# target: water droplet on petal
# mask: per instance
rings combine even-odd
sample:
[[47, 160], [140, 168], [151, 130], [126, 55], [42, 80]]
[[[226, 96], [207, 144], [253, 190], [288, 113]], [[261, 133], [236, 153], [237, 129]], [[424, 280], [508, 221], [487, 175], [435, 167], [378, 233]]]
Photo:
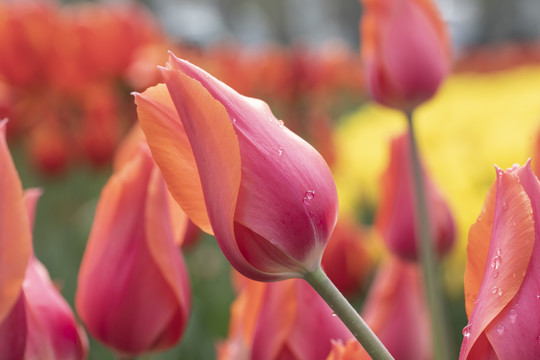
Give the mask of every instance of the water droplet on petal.
[[281, 129], [282, 128], [284, 127], [284, 123], [283, 120], [278, 120], [278, 125]]
[[270, 122], [272, 122], [273, 121], [271, 117], [269, 117], [266, 119]]
[[491, 290], [492, 294], [493, 294], [497, 293], [498, 289], [497, 287], [493, 287]]
[[506, 201], [503, 201], [503, 206], [502, 204], [503, 210], [507, 210], [507, 205]]
[[498, 271], [494, 271], [493, 273], [493, 277], [496, 278], [499, 276], [499, 272]]
[[491, 263], [491, 267], [495, 269], [495, 270], [499, 269], [501, 260], [501, 257], [498, 255], [497, 255], [493, 257]]
[[499, 287], [497, 292], [499, 296], [502, 296], [503, 292], [504, 291], [500, 288]]
[[233, 118], [232, 120], [232, 124], [235, 125], [236, 125], [237, 120], [235, 119], [237, 118]]
[[315, 196], [315, 191], [313, 190], [308, 190], [310, 191], [306, 191], [305, 195], [304, 193], [303, 203], [306, 205], [310, 205], [311, 202]]
[[332, 312], [332, 316], [335, 317], [336, 315], [336, 313], [334, 312]]
[[514, 309], [510, 310], [509, 314], [509, 318], [511, 322], [511, 323], [515, 323], [516, 317], [517, 317], [517, 313]]
[[497, 332], [500, 336], [501, 335], [503, 334], [505, 330], [504, 325], [500, 324], [497, 327]]
[[499, 247], [497, 250], [497, 254], [499, 257], [502, 253], [502, 251]]
[[277, 149], [278, 153], [278, 156], [281, 157], [283, 153], [283, 149], [281, 146]]
[[469, 324], [467, 325], [463, 328], [462, 333], [465, 338], [468, 338], [470, 335], [470, 331], [471, 325]]
[[540, 294], [537, 294], [536, 297], [537, 300], [540, 300]]

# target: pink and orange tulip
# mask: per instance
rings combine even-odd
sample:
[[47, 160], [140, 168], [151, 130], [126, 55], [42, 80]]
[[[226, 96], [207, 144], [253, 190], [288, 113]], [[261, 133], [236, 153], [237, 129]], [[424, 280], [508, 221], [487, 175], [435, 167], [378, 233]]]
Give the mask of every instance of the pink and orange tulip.
[[467, 263], [465, 275], [465, 291], [466, 309], [469, 321], [463, 332], [464, 337], [460, 354], [460, 360], [484, 359], [540, 359], [540, 246], [539, 237], [540, 211], [540, 182], [531, 169], [530, 163], [522, 167], [516, 166], [505, 171], [498, 169], [496, 182], [488, 192], [483, 208], [477, 220], [470, 229], [467, 250]]
[[335, 225], [337, 216], [337, 197], [335, 185], [327, 164], [311, 146], [286, 128], [281, 120], [276, 119], [264, 102], [243, 96], [199, 68], [171, 54], [167, 67], [161, 69], [165, 85], [161, 84], [136, 95], [140, 123], [157, 164], [160, 168], [173, 196], [193, 222], [207, 232], [214, 234], [224, 254], [235, 268], [247, 277], [257, 280], [268, 281], [299, 277], [319, 266], [323, 250]]
[[[80, 269], [76, 297], [76, 307], [79, 315], [90, 333], [96, 338], [119, 353], [132, 355], [163, 350], [174, 346], [182, 336], [188, 320], [190, 305], [190, 288], [184, 261], [176, 245], [176, 226], [173, 221], [169, 198], [165, 183], [147, 148], [141, 146], [129, 162], [117, 169], [102, 192], [92, 230]], [[188, 219], [184, 216], [174, 221], [184, 221]]]
[[[406, 133], [392, 140], [390, 152], [390, 160], [387, 168], [381, 178], [381, 200], [376, 216], [376, 227], [381, 234], [391, 252], [405, 259], [417, 260], [419, 256], [417, 249], [417, 232], [415, 224], [415, 199], [411, 173], [412, 169], [412, 163], [409, 153], [409, 141]], [[424, 170], [424, 181], [426, 189], [427, 204], [431, 221], [431, 232], [435, 243], [434, 247], [438, 254], [442, 255], [449, 251], [455, 239], [455, 224], [448, 205], [434, 183]]]
[[246, 280], [238, 297], [233, 304], [229, 339], [219, 347], [218, 356], [219, 360], [257, 359], [264, 360], [276, 360], [280, 359], [299, 360], [305, 359], [318, 360], [324, 360], [330, 351], [332, 340], [346, 341], [353, 338], [352, 334], [334, 314], [331, 309], [304, 280], [296, 279], [291, 279], [285, 281], [269, 283], [262, 283]]
[[410, 111], [418, 105], [432, 97], [450, 70], [450, 45], [444, 24], [434, 4], [429, 0], [362, 0], [364, 7], [364, 14], [361, 23], [362, 56], [367, 84], [374, 100], [386, 106], [406, 111]]

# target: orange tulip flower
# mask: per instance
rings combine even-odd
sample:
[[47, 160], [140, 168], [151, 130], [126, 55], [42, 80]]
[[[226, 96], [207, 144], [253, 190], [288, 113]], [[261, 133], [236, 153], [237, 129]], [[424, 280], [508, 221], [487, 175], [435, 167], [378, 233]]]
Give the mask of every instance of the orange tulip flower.
[[147, 148], [140, 147], [131, 160], [115, 172], [103, 190], [90, 236], [80, 269], [76, 297], [76, 308], [88, 331], [100, 341], [122, 354], [138, 354], [162, 350], [174, 346], [182, 335], [187, 323], [190, 305], [190, 288], [184, 261], [175, 243], [176, 229], [172, 222], [169, 197], [164, 181]]
[[505, 171], [498, 169], [496, 182], [488, 192], [483, 208], [477, 220], [470, 229], [467, 250], [467, 265], [465, 275], [465, 293], [466, 307], [469, 323], [463, 330], [464, 339], [461, 347], [460, 360], [485, 359], [540, 359], [540, 243], [538, 239], [540, 222], [540, 182], [531, 169], [530, 163], [523, 167], [515, 166]]
[[6, 132], [7, 120], [0, 120], [0, 127], [0, 321], [1, 323], [18, 300], [28, 263], [31, 255], [31, 232], [24, 203], [22, 186], [6, 143]]
[[449, 71], [450, 57], [450, 46], [445, 27], [435, 6], [430, 0], [362, 0], [364, 7], [364, 14], [361, 23], [362, 55], [368, 87], [375, 101], [390, 107], [408, 111], [432, 97]]
[[[83, 330], [77, 323], [69, 304], [64, 300], [51, 280], [46, 269], [32, 253], [25, 275], [25, 278], [16, 304], [12, 307], [10, 312], [0, 324], [0, 353], [3, 359], [55, 359], [78, 360], [85, 359], [88, 351], [88, 345], [86, 335]], [[23, 215], [33, 224], [36, 203], [41, 193], [39, 189], [32, 189], [25, 192], [24, 200], [27, 213]]]
[[354, 337], [338, 317], [334, 316], [331, 309], [305, 281], [297, 279], [268, 283], [262, 283], [246, 280], [244, 286], [232, 307], [231, 325], [228, 340], [220, 346], [218, 350], [219, 360], [232, 360], [247, 359], [274, 360], [280, 359], [299, 360], [308, 359], [312, 360], [325, 359], [331, 348], [331, 340], [337, 340], [346, 341]]
[[161, 72], [167, 86], [159, 85], [136, 95], [140, 122], [153, 154], [174, 197], [194, 223], [207, 232], [214, 234], [224, 254], [235, 268], [246, 276], [256, 280], [269, 281], [301, 276], [319, 266], [323, 250], [334, 227], [337, 215], [337, 193], [330, 170], [320, 155], [307, 143], [287, 129], [281, 120], [277, 120], [263, 101], [243, 96], [199, 68], [171, 55], [169, 63]]

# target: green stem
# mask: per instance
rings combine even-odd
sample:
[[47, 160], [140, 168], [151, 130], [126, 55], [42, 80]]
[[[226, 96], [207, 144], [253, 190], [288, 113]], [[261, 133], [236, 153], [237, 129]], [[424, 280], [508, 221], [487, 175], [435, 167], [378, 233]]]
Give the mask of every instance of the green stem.
[[409, 130], [410, 154], [412, 164], [412, 180], [416, 199], [415, 204], [415, 217], [417, 233], [417, 247], [420, 251], [420, 258], [430, 314], [433, 339], [432, 339], [434, 355], [434, 359], [443, 360], [454, 359], [450, 337], [447, 331], [446, 321], [443, 310], [444, 308], [439, 284], [440, 277], [438, 271], [436, 256], [430, 228], [430, 221], [428, 214], [427, 203], [422, 171], [414, 129], [412, 112], [406, 112]]
[[394, 359], [381, 342], [357, 312], [326, 275], [320, 266], [312, 272], [305, 274], [304, 278], [328, 304], [334, 312], [344, 323], [370, 356], [375, 360], [389, 360]]

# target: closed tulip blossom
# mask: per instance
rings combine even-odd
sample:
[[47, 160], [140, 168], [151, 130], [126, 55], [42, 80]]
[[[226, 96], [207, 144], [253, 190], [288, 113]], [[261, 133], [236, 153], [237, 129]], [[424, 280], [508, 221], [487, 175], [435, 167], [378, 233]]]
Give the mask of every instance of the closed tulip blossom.
[[323, 250], [334, 227], [337, 216], [337, 197], [335, 185], [327, 164], [311, 146], [284, 126], [283, 121], [276, 119], [264, 102], [243, 96], [199, 68], [171, 54], [168, 65], [161, 70], [165, 85], [157, 85], [136, 96], [140, 123], [157, 164], [160, 168], [173, 196], [193, 222], [208, 233], [213, 233], [224, 254], [235, 268], [244, 275], [255, 280], [270, 281], [302, 276], [319, 267]]
[[333, 313], [332, 309], [325, 303], [305, 281], [298, 279], [292, 279], [284, 281], [271, 283], [261, 283], [250, 281], [244, 282], [244, 287], [232, 307], [232, 314], [229, 338], [219, 349], [219, 360], [236, 360], [245, 359], [276, 360], [280, 359], [299, 360], [307, 359], [314, 360], [324, 360], [330, 351], [332, 341], [337, 340], [344, 342], [353, 338], [352, 334]]
[[392, 256], [380, 268], [369, 291], [362, 311], [362, 315], [371, 328], [395, 358], [401, 360], [428, 360], [433, 359], [433, 353], [431, 347], [431, 332], [423, 286], [421, 270], [418, 264], [404, 261], [398, 257]]
[[116, 170], [102, 192], [90, 236], [80, 269], [76, 297], [76, 308], [88, 331], [97, 339], [120, 354], [133, 355], [163, 350], [174, 346], [182, 335], [187, 323], [190, 305], [190, 288], [184, 261], [176, 245], [177, 232], [171, 216], [169, 196], [165, 183], [147, 148], [139, 147], [138, 151], [132, 154], [132, 159]]
[[19, 298], [20, 291], [31, 254], [31, 232], [23, 199], [22, 185], [12, 160], [6, 141], [6, 134], [7, 120], [0, 120], [0, 323], [6, 317]]
[[[46, 269], [32, 253], [17, 302], [5, 319], [0, 324], [0, 353], [3, 359], [22, 359], [29, 360], [40, 359], [51, 360], [55, 359], [76, 360], [81, 360], [86, 358], [88, 347], [86, 335], [83, 330], [77, 323], [69, 305], [58, 291], [55, 285], [51, 280]], [[36, 189], [26, 191], [24, 200], [28, 214], [24, 214], [27, 220], [26, 225], [30, 231], [34, 216], [36, 202], [40, 195], [40, 191]]]
[[450, 70], [450, 45], [443, 22], [434, 4], [429, 0], [362, 0], [364, 12], [361, 24], [362, 55], [367, 85], [375, 101], [386, 106], [406, 111], [412, 111], [416, 106], [432, 97]]
[[[409, 142], [406, 133], [392, 140], [391, 144], [389, 165], [381, 177], [381, 200], [376, 216], [376, 227], [381, 234], [384, 241], [391, 252], [405, 259], [417, 261], [419, 256], [417, 248], [417, 233], [415, 218], [415, 199], [411, 175], [412, 169], [409, 148]], [[440, 255], [447, 253], [450, 249], [455, 239], [455, 224], [449, 207], [434, 183], [424, 169], [423, 173], [430, 220], [430, 227], [435, 250]]]
[[485, 359], [516, 359], [531, 360], [540, 358], [540, 243], [538, 239], [540, 220], [540, 183], [528, 163], [521, 168], [517, 165], [505, 171], [498, 169], [496, 182], [488, 192], [483, 208], [477, 220], [470, 229], [467, 250], [467, 263], [465, 275], [465, 291], [466, 309], [469, 321], [463, 332], [464, 337], [460, 354], [460, 360]]

